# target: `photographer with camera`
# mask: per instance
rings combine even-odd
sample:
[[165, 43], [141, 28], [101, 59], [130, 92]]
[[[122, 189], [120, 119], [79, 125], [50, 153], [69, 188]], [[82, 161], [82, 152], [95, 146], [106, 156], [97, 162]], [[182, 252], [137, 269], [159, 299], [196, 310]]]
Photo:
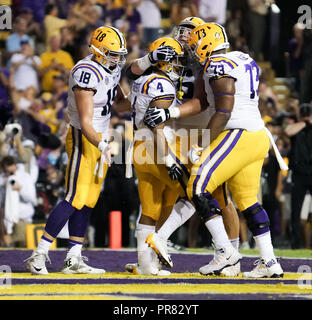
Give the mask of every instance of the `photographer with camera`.
[[300, 215], [303, 202], [305, 196], [308, 190], [312, 195], [312, 105], [304, 103], [300, 105], [299, 111], [300, 115], [298, 122], [288, 125], [285, 129], [285, 133], [291, 140], [291, 145], [289, 157], [289, 167], [292, 172], [291, 210], [291, 218], [292, 234], [291, 245], [294, 250], [302, 247], [301, 242]]
[[34, 142], [28, 139], [23, 139], [23, 133], [22, 126], [18, 123], [10, 123], [5, 126], [3, 131], [0, 134], [0, 160], [7, 155], [10, 155], [16, 158], [17, 162], [23, 165], [25, 171], [31, 175], [33, 181], [36, 182], [38, 177], [38, 166], [36, 161], [35, 152], [35, 146]]
[[31, 223], [37, 201], [35, 184], [29, 174], [25, 171], [23, 166], [18, 166], [16, 160], [13, 156], [5, 156], [1, 162], [1, 167], [2, 171], [0, 175], [0, 207], [4, 212], [4, 223], [6, 234], [6, 244], [21, 247], [26, 247], [26, 224]]

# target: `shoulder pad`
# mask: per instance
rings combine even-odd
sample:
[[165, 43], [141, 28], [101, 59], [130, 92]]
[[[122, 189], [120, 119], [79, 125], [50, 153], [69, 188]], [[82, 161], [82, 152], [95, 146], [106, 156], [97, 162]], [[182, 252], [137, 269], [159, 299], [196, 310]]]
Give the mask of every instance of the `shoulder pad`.
[[165, 94], [175, 94], [175, 87], [172, 81], [168, 78], [164, 76], [160, 75], [153, 75], [146, 81], [142, 87], [142, 93], [150, 96], [153, 97]]
[[93, 88], [99, 84], [103, 79], [103, 76], [99, 68], [90, 63], [81, 63], [77, 65], [72, 69], [72, 76], [74, 80], [74, 81], [78, 86], [86, 88]]
[[238, 66], [236, 62], [224, 56], [217, 56], [209, 59], [206, 64], [204, 68], [204, 71], [208, 78], [217, 79], [226, 76], [231, 76], [232, 71]]

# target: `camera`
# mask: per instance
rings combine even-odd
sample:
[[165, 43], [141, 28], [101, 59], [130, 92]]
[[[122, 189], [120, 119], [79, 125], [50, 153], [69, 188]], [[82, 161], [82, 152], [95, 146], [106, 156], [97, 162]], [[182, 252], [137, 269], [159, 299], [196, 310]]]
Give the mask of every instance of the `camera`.
[[5, 134], [9, 137], [14, 137], [14, 136], [22, 131], [22, 128], [20, 124], [16, 123], [11, 123], [13, 124], [7, 124], [4, 129]]

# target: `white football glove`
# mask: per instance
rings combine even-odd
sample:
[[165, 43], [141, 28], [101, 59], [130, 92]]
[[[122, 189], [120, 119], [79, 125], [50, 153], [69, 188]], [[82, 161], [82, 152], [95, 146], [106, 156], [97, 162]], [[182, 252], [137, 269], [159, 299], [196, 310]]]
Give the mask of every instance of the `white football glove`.
[[172, 106], [167, 109], [157, 108], [158, 107], [148, 108], [144, 116], [143, 123], [150, 128], [154, 128], [167, 121], [171, 118], [178, 118], [180, 115], [180, 111], [178, 107], [174, 107]]
[[102, 141], [98, 144], [98, 149], [102, 152], [101, 159], [103, 155], [106, 164], [110, 167], [111, 163], [111, 148], [107, 141], [106, 140]]
[[153, 51], [148, 54], [149, 59], [151, 63], [152, 64], [154, 65], [155, 64], [162, 61], [164, 62], [168, 62], [177, 54], [171, 46], [162, 46], [164, 47], [160, 47]]
[[197, 163], [200, 159], [202, 152], [204, 149], [205, 148], [200, 147], [197, 145], [193, 145], [189, 151], [188, 155], [190, 160], [193, 164]]

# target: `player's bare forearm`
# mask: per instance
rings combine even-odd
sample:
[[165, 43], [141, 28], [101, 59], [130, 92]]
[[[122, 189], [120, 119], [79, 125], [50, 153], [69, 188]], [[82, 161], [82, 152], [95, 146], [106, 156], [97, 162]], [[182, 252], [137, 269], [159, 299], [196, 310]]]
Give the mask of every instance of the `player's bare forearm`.
[[230, 117], [230, 114], [228, 113], [216, 112], [209, 121], [208, 128], [210, 131], [210, 143], [217, 138], [219, 134], [223, 131]]
[[131, 111], [131, 104], [130, 102], [124, 93], [119, 84], [117, 87], [117, 93], [116, 97], [112, 106], [115, 111], [119, 113], [121, 113]]

